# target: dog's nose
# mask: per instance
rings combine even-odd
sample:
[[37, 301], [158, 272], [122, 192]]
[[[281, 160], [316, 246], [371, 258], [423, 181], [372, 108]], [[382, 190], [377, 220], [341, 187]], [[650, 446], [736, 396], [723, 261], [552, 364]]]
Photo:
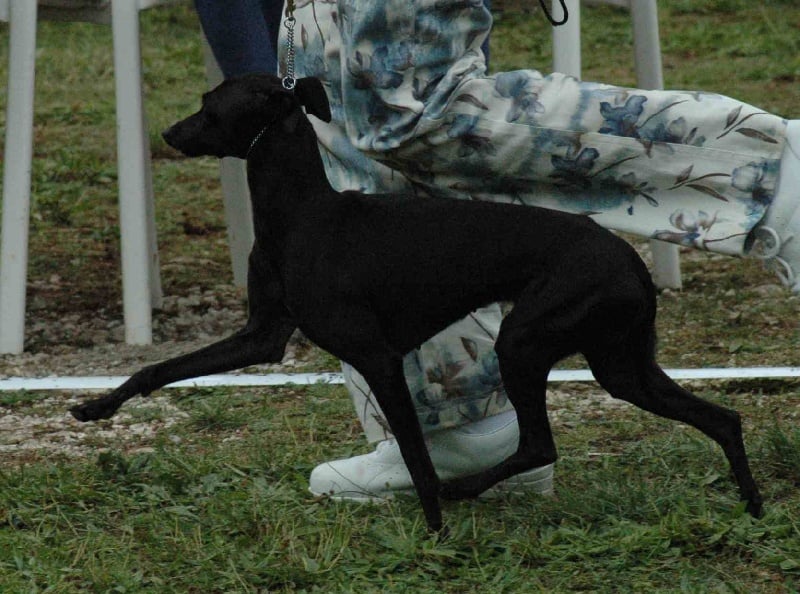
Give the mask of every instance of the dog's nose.
[[174, 147], [174, 142], [175, 136], [174, 125], [162, 131], [162, 137], [167, 144]]
[[162, 132], [162, 137], [169, 146], [181, 152], [186, 152], [186, 142], [185, 135], [177, 124], [171, 126]]

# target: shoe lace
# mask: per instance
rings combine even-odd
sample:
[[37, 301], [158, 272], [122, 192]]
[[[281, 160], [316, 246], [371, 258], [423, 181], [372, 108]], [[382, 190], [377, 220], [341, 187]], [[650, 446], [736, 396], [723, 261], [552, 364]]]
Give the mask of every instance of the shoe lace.
[[777, 231], [770, 227], [762, 225], [753, 230], [754, 241], [750, 251], [750, 255], [763, 261], [766, 268], [774, 272], [785, 286], [792, 287], [798, 279], [797, 274], [787, 260], [779, 256], [783, 247], [795, 238], [791, 235], [782, 240]]

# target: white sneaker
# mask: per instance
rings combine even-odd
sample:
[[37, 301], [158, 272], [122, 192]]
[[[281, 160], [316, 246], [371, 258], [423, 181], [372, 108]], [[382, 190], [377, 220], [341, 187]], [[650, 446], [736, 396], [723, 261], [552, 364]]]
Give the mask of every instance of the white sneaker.
[[761, 224], [753, 230], [753, 244], [749, 254], [764, 261], [768, 268], [774, 271], [788, 288], [796, 293], [800, 293], [800, 120], [789, 121], [787, 132], [787, 145], [782, 157], [783, 161], [775, 197]]
[[[316, 496], [326, 495], [337, 500], [370, 501], [389, 499], [399, 493], [413, 493], [413, 484], [395, 439], [390, 439], [379, 443], [373, 453], [321, 464], [312, 471], [309, 481], [309, 490]], [[467, 425], [426, 435], [426, 443], [433, 463], [439, 477], [443, 481], [470, 475], [489, 468], [503, 461], [517, 449], [519, 432], [514, 411]], [[521, 473], [496, 485], [481, 496], [490, 496], [506, 493], [529, 492], [550, 495], [553, 490], [553, 465], [551, 464]]]

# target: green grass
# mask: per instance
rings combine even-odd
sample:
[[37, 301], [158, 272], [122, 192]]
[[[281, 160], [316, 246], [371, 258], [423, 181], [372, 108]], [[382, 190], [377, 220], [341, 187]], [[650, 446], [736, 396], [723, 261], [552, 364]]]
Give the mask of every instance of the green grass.
[[[785, 386], [769, 396], [707, 391], [705, 397], [740, 408], [747, 420], [747, 437], [753, 464], [767, 501], [765, 518], [755, 521], [742, 511], [720, 449], [695, 432], [627, 408], [553, 424], [561, 454], [556, 473], [556, 498], [528, 496], [504, 500], [444, 504], [444, 512], [452, 537], [440, 543], [427, 535], [417, 502], [410, 497], [382, 506], [343, 505], [314, 499], [306, 492], [308, 472], [322, 458], [364, 451], [353, 430], [349, 401], [342, 387], [285, 388], [266, 395], [263, 391], [183, 391], [177, 401], [191, 416], [154, 440], [150, 451], [136, 453], [114, 446], [84, 460], [58, 459], [0, 469], [0, 590], [7, 592], [406, 592], [548, 592], [581, 591], [791, 592], [800, 587], [800, 484], [797, 386]], [[204, 410], [226, 409], [219, 422], [205, 423]]]
[[[742, 411], [753, 467], [766, 499], [766, 516], [757, 522], [743, 514], [720, 449], [691, 430], [627, 409], [603, 409], [585, 416], [563, 404], [553, 425], [561, 456], [556, 475], [556, 498], [525, 497], [507, 501], [444, 504], [452, 537], [441, 543], [427, 536], [417, 502], [408, 498], [385, 506], [336, 505], [313, 499], [306, 490], [308, 473], [320, 461], [367, 451], [344, 389], [324, 386], [255, 390], [199, 390], [168, 392], [187, 416], [150, 439], [110, 443], [96, 435], [97, 452], [84, 459], [34, 452], [0, 461], [0, 592], [569, 592], [800, 592], [800, 385], [797, 381], [700, 382], [692, 386], [700, 395]], [[47, 305], [30, 314], [41, 320], [96, 311], [117, 318], [121, 316], [111, 40], [109, 28], [78, 24], [41, 23], [37, 57], [36, 124], [29, 297]], [[146, 95], [153, 155], [159, 241], [167, 295], [211, 289], [230, 280], [216, 161], [183, 159], [164, 145], [158, 131], [196, 108], [205, 83], [196, 19], [188, 4], [146, 11], [142, 16]], [[794, 0], [764, 2], [663, 0], [659, 3], [667, 87], [710, 90], [731, 95], [789, 117], [799, 117], [800, 8]], [[798, 365], [800, 301], [773, 290], [774, 279], [755, 263], [683, 251], [684, 291], [660, 296], [661, 361], [667, 366]], [[583, 8], [584, 79], [635, 85], [628, 14], [608, 7]], [[540, 14], [501, 18], [492, 41], [494, 70], [550, 65], [550, 32]], [[38, 411], [44, 398], [36, 393], [4, 394], [0, 407], [21, 416]], [[0, 81], [6, 77], [8, 27], [0, 26]], [[157, 423], [159, 410], [132, 407], [133, 422]], [[26, 345], [32, 353], [58, 352], [59, 345], [41, 342]], [[335, 360], [319, 355], [309, 369], [335, 369]], [[565, 386], [580, 399], [592, 393], [594, 387]], [[0, 95], [0, 128], [4, 127], [5, 92]], [[186, 235], [189, 227], [208, 231]], [[81, 338], [64, 338], [71, 347]]]

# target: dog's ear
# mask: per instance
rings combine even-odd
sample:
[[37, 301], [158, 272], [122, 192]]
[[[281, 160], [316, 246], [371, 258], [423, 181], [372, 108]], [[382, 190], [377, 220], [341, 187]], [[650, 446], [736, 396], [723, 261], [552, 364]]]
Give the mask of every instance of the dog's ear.
[[325, 122], [330, 122], [332, 117], [327, 96], [319, 79], [312, 77], [297, 79], [294, 91], [295, 94], [308, 113], [313, 115]]

